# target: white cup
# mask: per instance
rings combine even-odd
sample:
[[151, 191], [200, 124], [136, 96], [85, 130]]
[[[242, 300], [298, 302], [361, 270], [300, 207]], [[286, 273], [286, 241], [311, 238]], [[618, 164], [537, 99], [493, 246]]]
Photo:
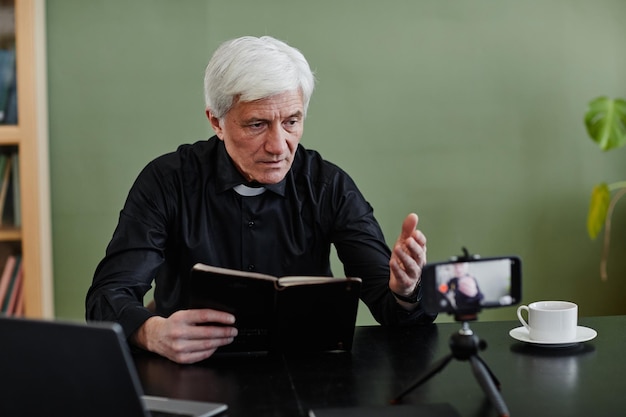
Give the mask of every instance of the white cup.
[[[517, 312], [518, 319], [529, 332], [530, 339], [543, 342], [569, 342], [576, 339], [578, 311], [578, 307], [575, 303], [564, 301], [538, 301], [527, 305], [522, 305], [518, 307]], [[528, 321], [523, 320], [522, 313], [523, 310], [527, 311], [528, 317]]]

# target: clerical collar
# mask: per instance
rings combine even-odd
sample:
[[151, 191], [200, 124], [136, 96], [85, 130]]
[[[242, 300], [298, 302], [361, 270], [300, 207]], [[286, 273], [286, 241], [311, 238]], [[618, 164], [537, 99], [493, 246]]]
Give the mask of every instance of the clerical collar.
[[256, 183], [259, 185], [253, 186], [242, 184], [233, 187], [233, 190], [242, 196], [249, 197], [253, 196], [257, 196], [265, 192], [267, 190], [263, 185]]

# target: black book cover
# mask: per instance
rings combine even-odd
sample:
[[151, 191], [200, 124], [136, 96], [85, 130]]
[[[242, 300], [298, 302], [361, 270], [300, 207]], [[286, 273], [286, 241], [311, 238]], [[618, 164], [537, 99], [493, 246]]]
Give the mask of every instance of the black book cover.
[[223, 353], [232, 352], [299, 351], [347, 351], [351, 349], [356, 319], [361, 282], [359, 278], [308, 277], [273, 277], [268, 275], [238, 271], [198, 264], [192, 269], [190, 287], [190, 308], [208, 308], [225, 311], [234, 314], [239, 334], [233, 343], [218, 350]]

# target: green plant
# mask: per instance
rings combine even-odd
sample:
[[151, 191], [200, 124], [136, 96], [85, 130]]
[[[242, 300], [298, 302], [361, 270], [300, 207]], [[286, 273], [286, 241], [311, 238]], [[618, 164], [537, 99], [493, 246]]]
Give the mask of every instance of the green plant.
[[[626, 101], [622, 99], [612, 99], [605, 97], [598, 97], [590, 102], [585, 117], [585, 123], [588, 135], [603, 151], [619, 148], [626, 145]], [[601, 280], [608, 280], [607, 267], [606, 267], [610, 243], [611, 221], [614, 208], [618, 200], [626, 194], [626, 180], [608, 184], [604, 182], [593, 187], [587, 221], [587, 229], [589, 236], [592, 240], [596, 238], [604, 227], [605, 231], [602, 258], [600, 265]]]

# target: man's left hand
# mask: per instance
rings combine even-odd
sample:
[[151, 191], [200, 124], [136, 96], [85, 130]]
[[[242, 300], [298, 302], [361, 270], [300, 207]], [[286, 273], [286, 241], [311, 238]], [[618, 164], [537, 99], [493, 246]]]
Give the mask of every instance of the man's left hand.
[[390, 274], [389, 287], [395, 293], [402, 296], [409, 297], [412, 295], [420, 281], [422, 269], [426, 263], [426, 236], [419, 230], [417, 230], [418, 221], [418, 217], [415, 213], [411, 213], [404, 220], [402, 226], [402, 231], [393, 248], [389, 264], [390, 268]]

